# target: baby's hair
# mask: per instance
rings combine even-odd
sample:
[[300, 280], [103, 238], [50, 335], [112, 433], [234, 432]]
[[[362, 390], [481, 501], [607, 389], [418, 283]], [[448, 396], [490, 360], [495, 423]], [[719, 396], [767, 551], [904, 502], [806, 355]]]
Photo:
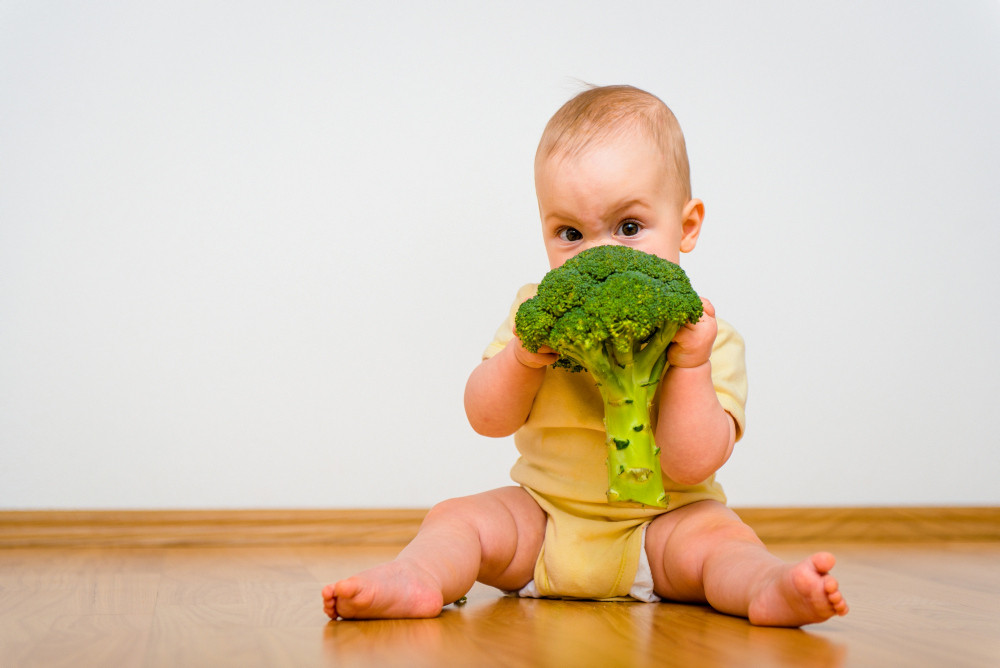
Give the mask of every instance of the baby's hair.
[[600, 142], [609, 140], [637, 130], [656, 143], [680, 186], [685, 200], [691, 197], [690, 174], [685, 142], [679, 123], [671, 110], [657, 97], [633, 86], [616, 85], [589, 88], [568, 101], [555, 113], [546, 126], [536, 153], [536, 161], [558, 154], [563, 157], [571, 157]]

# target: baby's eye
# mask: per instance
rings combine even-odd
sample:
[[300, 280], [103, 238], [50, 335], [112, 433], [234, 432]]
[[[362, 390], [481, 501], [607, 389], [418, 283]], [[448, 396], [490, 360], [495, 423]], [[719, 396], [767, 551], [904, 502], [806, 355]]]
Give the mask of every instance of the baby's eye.
[[637, 221], [633, 219], [627, 219], [620, 224], [618, 228], [618, 234], [627, 237], [635, 236], [641, 231], [641, 224]]
[[578, 241], [582, 239], [582, 234], [577, 229], [570, 227], [563, 227], [558, 231], [557, 235], [562, 241], [573, 242]]

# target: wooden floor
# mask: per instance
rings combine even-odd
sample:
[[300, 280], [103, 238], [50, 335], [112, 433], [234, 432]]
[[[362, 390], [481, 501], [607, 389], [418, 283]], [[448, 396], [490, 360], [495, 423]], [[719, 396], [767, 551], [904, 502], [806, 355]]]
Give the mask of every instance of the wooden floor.
[[[1000, 666], [1000, 542], [913, 544], [847, 544], [831, 546], [840, 559], [836, 571], [853, 610], [847, 617], [799, 630], [758, 628], [699, 606], [521, 600], [501, 596], [498, 591], [477, 585], [463, 607], [450, 606], [435, 620], [330, 622], [321, 614], [320, 586], [393, 556], [396, 547], [85, 548], [0, 550], [0, 666], [355, 666], [364, 668], [383, 666], [690, 666], [879, 666]], [[785, 559], [799, 559], [814, 550], [809, 545], [781, 545], [772, 549]]]

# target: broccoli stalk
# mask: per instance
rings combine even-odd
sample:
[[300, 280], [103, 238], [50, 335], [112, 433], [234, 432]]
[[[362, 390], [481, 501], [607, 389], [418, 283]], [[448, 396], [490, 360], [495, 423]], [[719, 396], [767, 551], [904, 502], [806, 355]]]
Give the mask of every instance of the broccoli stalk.
[[666, 349], [678, 327], [669, 325], [637, 352], [621, 354], [610, 347], [605, 350], [565, 350], [560, 352], [579, 361], [596, 380], [604, 403], [609, 487], [607, 495], [609, 501], [634, 501], [653, 506], [666, 507], [667, 499], [663, 488], [659, 449], [655, 444], [649, 411], [666, 362]]
[[537, 294], [519, 307], [514, 325], [525, 349], [536, 352], [540, 346], [549, 346], [561, 354], [554, 366], [573, 371], [587, 370], [596, 381], [604, 403], [609, 485], [607, 495], [609, 502], [638, 502], [650, 506], [667, 507], [668, 499], [663, 486], [659, 454], [648, 411], [665, 368], [667, 349], [679, 327], [702, 317], [702, 304], [679, 265], [625, 246], [599, 246], [584, 251], [544, 276]]

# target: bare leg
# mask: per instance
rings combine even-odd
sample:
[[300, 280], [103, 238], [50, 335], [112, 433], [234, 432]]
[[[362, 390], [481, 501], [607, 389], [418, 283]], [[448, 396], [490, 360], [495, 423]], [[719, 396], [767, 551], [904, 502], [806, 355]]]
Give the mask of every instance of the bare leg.
[[719, 611], [748, 618], [752, 624], [772, 626], [797, 626], [824, 621], [835, 615], [845, 615], [848, 609], [837, 582], [829, 573], [835, 562], [833, 555], [823, 552], [815, 554], [797, 564], [789, 564], [770, 554], [754, 533], [730, 510], [718, 502], [706, 501], [693, 504], [658, 517], [647, 530], [647, 552], [653, 572], [655, 592], [667, 600], [706, 602]]
[[330, 618], [398, 618], [433, 617], [440, 613], [442, 606], [461, 598], [477, 580], [507, 590], [520, 588], [531, 579], [544, 534], [545, 515], [534, 500], [520, 487], [507, 487], [476, 495], [447, 501], [437, 505], [428, 513], [417, 535], [396, 559], [323, 588], [324, 610]]

